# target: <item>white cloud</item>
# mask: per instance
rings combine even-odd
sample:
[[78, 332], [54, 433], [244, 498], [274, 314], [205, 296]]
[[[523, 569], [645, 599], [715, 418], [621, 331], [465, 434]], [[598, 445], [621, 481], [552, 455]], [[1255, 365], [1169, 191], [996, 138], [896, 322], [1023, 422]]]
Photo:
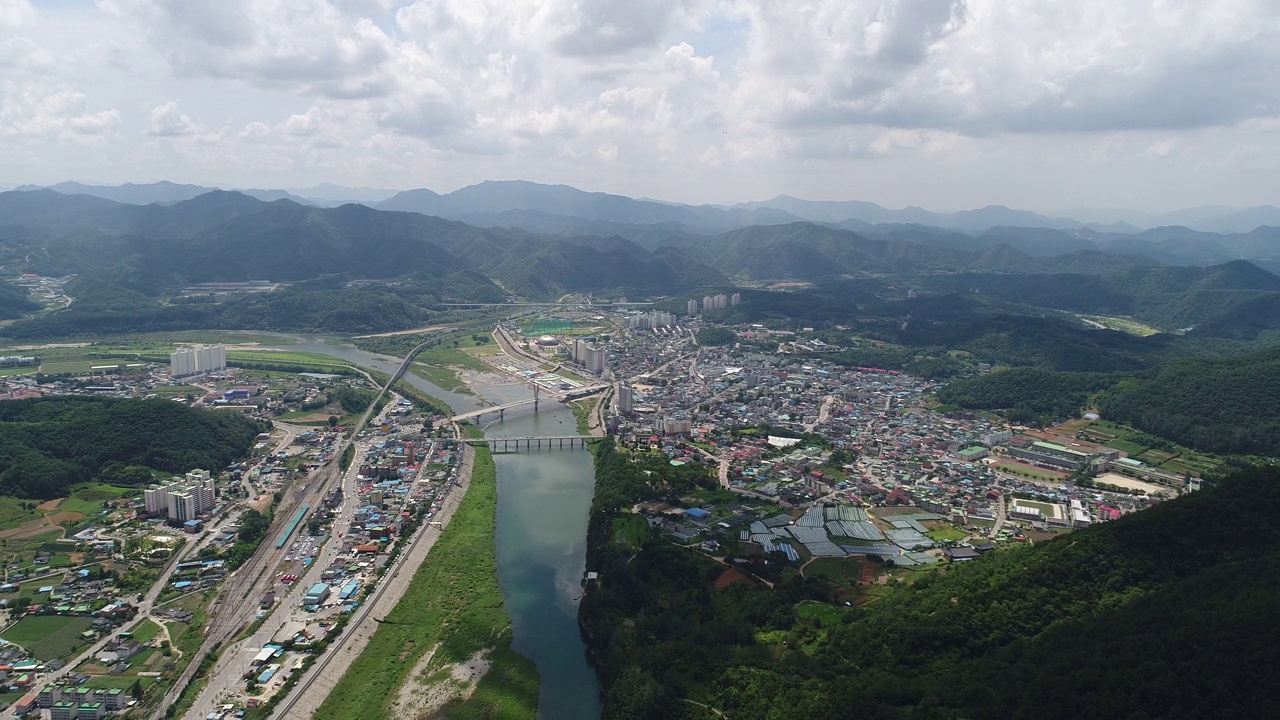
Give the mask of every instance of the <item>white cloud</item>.
[[178, 111], [178, 101], [170, 101], [152, 109], [149, 114], [148, 134], [155, 137], [177, 137], [193, 135], [199, 130], [189, 116]]
[[28, 0], [0, 0], [0, 30], [10, 31], [32, 22], [36, 19], [36, 11]]
[[[100, 0], [96, 10], [73, 6], [34, 10], [28, 1], [0, 0], [0, 29], [23, 27], [0, 40], [0, 134], [55, 138], [118, 132], [121, 151], [150, 146], [151, 178], [178, 171], [199, 182], [243, 172], [228, 185], [304, 184], [324, 180], [450, 187], [490, 177], [524, 177], [638, 194], [724, 200], [783, 192], [865, 197], [900, 204], [989, 193], [984, 202], [1055, 202], [1058, 195], [1030, 174], [1045, 169], [1038, 158], [1054, 158], [1099, 172], [1123, 165], [1139, 175], [1158, 165], [1162, 183], [1180, 181], [1213, 194], [1246, 193], [1275, 202], [1259, 181], [1279, 156], [1280, 7], [1269, 0], [1131, 3], [1097, 0], [1053, 4], [1037, 0], [397, 0]], [[1092, 183], [1132, 194], [1135, 176]], [[102, 160], [101, 173], [120, 172], [120, 165]], [[1057, 184], [1080, 180], [1060, 172]], [[114, 107], [140, 109], [123, 117]]]

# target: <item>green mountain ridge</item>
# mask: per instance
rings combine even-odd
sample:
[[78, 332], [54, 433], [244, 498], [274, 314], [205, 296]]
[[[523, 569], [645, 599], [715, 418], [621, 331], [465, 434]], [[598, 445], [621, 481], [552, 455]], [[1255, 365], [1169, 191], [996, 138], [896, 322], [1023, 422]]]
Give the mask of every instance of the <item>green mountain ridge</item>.
[[998, 551], [923, 577], [866, 609], [843, 609], [841, 620], [830, 624], [797, 616], [796, 602], [830, 598], [822, 580], [794, 578], [767, 588], [758, 584], [716, 585], [726, 567], [654, 534], [636, 551], [614, 541], [608, 529], [642, 486], [642, 466], [616, 461], [607, 447], [597, 471], [597, 502], [593, 504], [587, 563], [602, 579], [582, 600], [579, 620], [602, 682], [607, 719], [706, 717], [689, 700], [743, 720], [780, 717], [829, 718], [1185, 718], [1250, 716], [1276, 706], [1273, 610], [1280, 605], [1280, 528], [1269, 509], [1280, 500], [1280, 476], [1273, 470], [1245, 471], [1201, 492], [1033, 546]]

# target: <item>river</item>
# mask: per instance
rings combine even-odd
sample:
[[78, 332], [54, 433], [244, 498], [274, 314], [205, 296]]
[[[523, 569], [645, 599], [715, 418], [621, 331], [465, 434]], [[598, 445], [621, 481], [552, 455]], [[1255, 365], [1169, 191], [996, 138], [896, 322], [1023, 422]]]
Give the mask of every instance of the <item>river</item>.
[[[497, 539], [498, 573], [507, 611], [512, 623], [514, 648], [534, 661], [540, 676], [539, 719], [544, 720], [598, 720], [600, 713], [597, 677], [587, 660], [577, 621], [577, 605], [585, 562], [586, 526], [594, 488], [594, 469], [590, 453], [580, 448], [494, 454], [498, 484]], [[535, 413], [531, 406], [506, 411], [504, 421], [487, 423], [486, 435], [496, 437], [578, 434], [572, 410], [556, 402], [547, 402]], [[396, 370], [401, 361], [367, 352], [350, 345], [329, 345], [321, 338], [295, 338], [296, 345], [280, 345], [279, 349], [327, 354], [390, 374]], [[478, 396], [449, 392], [409, 372], [404, 378], [419, 389], [450, 404], [455, 412], [465, 412], [484, 405]], [[478, 390], [495, 405], [527, 398], [532, 392], [521, 385], [488, 385]]]

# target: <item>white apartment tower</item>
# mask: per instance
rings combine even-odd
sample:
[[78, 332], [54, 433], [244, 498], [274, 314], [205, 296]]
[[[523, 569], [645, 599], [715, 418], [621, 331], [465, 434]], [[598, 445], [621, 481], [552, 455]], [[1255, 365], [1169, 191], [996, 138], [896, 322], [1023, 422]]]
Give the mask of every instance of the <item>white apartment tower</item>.
[[208, 470], [193, 470], [184, 477], [175, 477], [167, 484], [146, 489], [144, 493], [144, 502], [147, 515], [157, 515], [164, 513], [169, 519], [184, 522], [195, 518], [212, 510], [216, 501], [216, 491], [214, 482]]
[[171, 373], [172, 377], [180, 377], [222, 370], [226, 369], [226, 350], [225, 345], [216, 345], [197, 348], [178, 349], [170, 355]]

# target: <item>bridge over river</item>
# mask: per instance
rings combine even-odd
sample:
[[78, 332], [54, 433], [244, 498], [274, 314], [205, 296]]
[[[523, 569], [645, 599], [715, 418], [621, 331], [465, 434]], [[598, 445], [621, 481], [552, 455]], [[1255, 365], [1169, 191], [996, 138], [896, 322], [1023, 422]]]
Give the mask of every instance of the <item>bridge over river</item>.
[[472, 445], [485, 445], [495, 452], [513, 452], [523, 450], [572, 448], [576, 447], [585, 448], [590, 441], [599, 440], [598, 436], [584, 435], [566, 435], [562, 436], [528, 436], [469, 438], [460, 441]]
[[608, 383], [589, 386], [579, 387], [560, 393], [550, 392], [540, 386], [535, 386], [535, 395], [529, 398], [500, 405], [490, 406], [452, 416], [452, 421], [457, 422], [464, 421], [495, 413], [504, 418], [505, 410], [533, 404], [536, 410], [539, 400], [540, 391], [545, 393], [554, 399], [566, 402], [593, 395], [609, 388]]

